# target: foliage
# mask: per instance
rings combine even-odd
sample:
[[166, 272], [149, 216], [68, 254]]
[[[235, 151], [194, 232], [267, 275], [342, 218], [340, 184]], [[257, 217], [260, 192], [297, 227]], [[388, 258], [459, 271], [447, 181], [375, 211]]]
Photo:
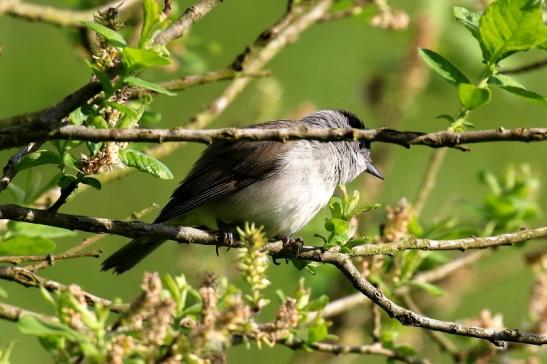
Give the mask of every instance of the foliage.
[[[254, 306], [253, 300], [248, 300], [241, 290], [227, 283], [226, 279], [218, 280], [209, 276], [198, 289], [191, 287], [184, 276], [174, 277], [166, 274], [161, 280], [158, 274], [146, 274], [141, 286], [141, 293], [122, 314], [114, 318], [107, 307], [96, 305], [91, 307], [87, 304], [84, 294], [78, 286], [72, 285], [66, 290], [54, 295], [42, 290], [46, 300], [53, 305], [57, 317], [48, 319], [32, 315], [25, 315], [18, 321], [19, 330], [24, 334], [38, 337], [42, 345], [53, 357], [56, 363], [71, 363], [75, 361], [90, 363], [117, 362], [145, 363], [171, 359], [184, 362], [203, 363], [223, 357], [227, 347], [244, 343], [248, 346], [253, 341], [260, 345], [265, 344], [271, 346], [278, 342], [303, 342], [310, 344], [330, 338], [327, 329], [328, 323], [317, 314], [328, 302], [325, 296], [311, 301], [311, 292], [301, 281], [294, 298], [282, 296], [275, 321], [261, 323], [257, 316], [261, 308]], [[262, 308], [270, 303], [262, 300]], [[310, 321], [309, 317], [318, 317]]]
[[516, 53], [540, 48], [547, 43], [547, 27], [543, 21], [543, 1], [531, 0], [499, 0], [491, 3], [482, 15], [462, 7], [454, 7], [453, 12], [455, 17], [472, 35], [478, 42], [482, 52], [484, 67], [477, 84], [473, 84], [468, 77], [448, 60], [441, 55], [432, 50], [424, 49], [419, 50], [419, 54], [428, 66], [450, 84], [456, 88], [461, 107], [456, 116], [443, 115], [451, 124], [449, 129], [455, 131], [464, 131], [475, 126], [468, 119], [471, 110], [484, 106], [491, 100], [491, 88], [498, 87], [510, 93], [535, 101], [545, 102], [545, 98], [535, 92], [527, 90], [523, 85], [509, 76], [500, 73], [499, 62]]
[[[36, 336], [56, 363], [116, 363], [182, 362], [195, 363], [223, 362], [228, 347], [243, 344], [250, 348], [253, 342], [259, 347], [282, 345], [309, 351], [338, 338], [323, 313], [329, 302], [327, 294], [312, 298], [311, 290], [301, 278], [292, 295], [281, 289], [275, 291], [278, 301], [269, 296], [270, 262], [267, 250], [268, 238], [260, 227], [248, 223], [238, 229], [239, 243], [236, 266], [246, 287], [240, 288], [223, 279], [208, 275], [200, 285], [192, 286], [185, 277], [147, 273], [143, 280], [140, 294], [128, 305], [106, 306], [90, 302], [86, 292], [74, 284], [51, 295], [41, 286], [44, 297], [53, 307], [54, 316], [23, 315], [17, 324], [22, 334]], [[520, 229], [541, 213], [536, 194], [539, 182], [527, 166], [510, 168], [501, 177], [489, 171], [482, 172], [479, 181], [489, 189], [478, 204], [469, 204], [464, 212], [456, 209], [427, 222], [420, 220], [410, 203], [403, 199], [398, 204], [375, 212], [385, 220], [376, 233], [364, 235], [359, 216], [381, 207], [378, 203], [359, 208], [360, 191], [348, 192], [345, 186], [340, 186], [341, 195], [332, 197], [328, 204], [330, 216], [325, 219], [323, 234], [314, 234], [322, 241], [321, 252], [347, 254], [363, 276], [396, 303], [417, 292], [439, 297], [451, 288], [447, 284], [425, 279], [423, 274], [446, 267], [450, 254], [408, 249], [395, 255], [355, 257], [354, 248], [362, 245], [395, 244], [417, 238], [440, 239], [494, 235]], [[151, 71], [180, 65], [183, 73], [204, 72], [209, 67], [199, 53], [217, 54], [221, 47], [217, 44], [191, 35], [169, 48], [155, 44], [157, 34], [172, 24], [179, 9], [175, 3], [170, 15], [156, 0], [144, 0], [138, 31], [131, 36], [113, 8], [98, 14], [93, 22], [86, 22], [84, 27], [96, 37], [90, 46], [89, 72], [102, 89], [101, 93], [71, 113], [62, 123], [100, 129], [127, 129], [160, 122], [162, 115], [150, 109], [155, 95], [174, 96], [173, 88], [147, 80]], [[420, 49], [418, 53], [426, 64], [455, 89], [460, 106], [455, 115], [440, 115], [450, 122], [449, 131], [464, 131], [475, 125], [469, 120], [471, 112], [488, 104], [495, 88], [546, 105], [546, 99], [503, 72], [500, 63], [519, 52], [547, 49], [547, 29], [542, 19], [542, 0], [500, 0], [491, 2], [482, 15], [462, 7], [454, 7], [453, 15], [473, 36], [482, 51], [482, 71], [475, 83], [450, 60], [430, 49]], [[55, 185], [59, 186], [65, 199], [82, 184], [101, 190], [101, 173], [118, 168], [133, 168], [161, 179], [173, 179], [169, 168], [136, 144], [108, 142], [80, 142], [67, 140], [51, 142], [24, 156], [17, 166], [17, 171], [25, 171], [33, 178], [22, 188], [12, 183], [8, 186], [18, 204], [31, 205], [45, 191]], [[10, 221], [0, 232], [0, 256], [47, 256], [51, 265], [57, 238], [73, 236], [74, 231]], [[402, 325], [380, 314], [371, 313], [373, 347], [390, 351], [389, 360], [402, 359], [412, 362], [417, 350], [401, 341]], [[336, 1], [329, 15], [350, 10], [372, 24], [387, 29], [396, 29], [405, 19], [383, 1], [376, 1], [378, 12], [354, 10], [355, 1]], [[485, 352], [491, 353], [491, 344], [485, 343], [478, 354], [472, 344], [461, 345], [469, 360], [485, 360]], [[294, 266], [315, 274], [320, 263], [292, 258]], [[55, 172], [47, 182], [36, 173], [44, 166], [55, 167]], [[265, 114], [276, 103], [259, 99], [257, 110]], [[8, 363], [12, 345], [0, 352], [0, 364]], [[266, 91], [279, 98], [281, 93], [271, 80]], [[347, 294], [347, 289], [337, 284], [327, 292]], [[484, 320], [476, 325], [492, 328], [496, 325]], [[313, 3], [309, 1], [292, 1], [291, 6]], [[319, 277], [332, 284], [327, 271]], [[539, 326], [543, 316], [541, 311], [535, 319]], [[7, 292], [0, 287], [0, 297], [7, 298]], [[344, 351], [338, 347], [330, 352], [338, 353]], [[261, 37], [274, 36], [264, 32]]]

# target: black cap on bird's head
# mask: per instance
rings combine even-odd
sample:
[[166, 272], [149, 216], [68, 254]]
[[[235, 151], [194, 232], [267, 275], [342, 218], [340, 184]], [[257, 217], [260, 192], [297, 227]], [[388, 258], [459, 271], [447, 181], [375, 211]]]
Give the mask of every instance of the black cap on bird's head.
[[[371, 145], [370, 141], [359, 141], [359, 147], [361, 151], [365, 156], [366, 164], [366, 168], [365, 172], [370, 174], [378, 178], [383, 180], [384, 178], [377, 168], [373, 164], [370, 155], [370, 149]], [[360, 129], [367, 129], [364, 124], [362, 120], [354, 114], [350, 112], [343, 110], [336, 110], [346, 118], [348, 122], [350, 127]]]

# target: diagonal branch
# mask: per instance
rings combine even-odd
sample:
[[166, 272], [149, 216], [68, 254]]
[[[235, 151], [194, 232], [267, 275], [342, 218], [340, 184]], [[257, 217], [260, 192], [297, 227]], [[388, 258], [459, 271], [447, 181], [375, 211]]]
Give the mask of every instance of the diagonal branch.
[[325, 253], [320, 256], [316, 257], [315, 261], [331, 264], [335, 266], [344, 274], [357, 290], [361, 292], [386, 312], [391, 317], [396, 319], [404, 325], [419, 327], [431, 330], [444, 332], [457, 335], [479, 338], [488, 340], [499, 346], [501, 341], [525, 343], [536, 345], [542, 345], [547, 344], [547, 336], [538, 335], [534, 334], [522, 333], [518, 330], [505, 329], [501, 330], [489, 328], [484, 328], [464, 325], [458, 323], [433, 319], [404, 308], [386, 297], [383, 293], [364, 278], [348, 257], [341, 254], [331, 254]]

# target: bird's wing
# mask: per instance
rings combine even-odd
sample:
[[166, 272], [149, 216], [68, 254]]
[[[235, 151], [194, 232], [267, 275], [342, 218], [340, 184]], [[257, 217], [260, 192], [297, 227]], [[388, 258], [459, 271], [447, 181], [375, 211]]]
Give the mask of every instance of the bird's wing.
[[281, 168], [281, 156], [291, 147], [291, 143], [271, 142], [243, 142], [217, 142], [208, 147], [194, 166], [189, 174], [174, 192], [169, 203], [165, 206], [155, 222], [164, 222], [184, 214], [205, 204], [219, 200], [258, 181], [270, 176]]

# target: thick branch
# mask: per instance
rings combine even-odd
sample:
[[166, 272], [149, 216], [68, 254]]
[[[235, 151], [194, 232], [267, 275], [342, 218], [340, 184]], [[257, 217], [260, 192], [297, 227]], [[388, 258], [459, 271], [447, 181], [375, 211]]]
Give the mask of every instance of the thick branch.
[[[149, 224], [138, 221], [124, 221], [78, 215], [66, 214], [28, 208], [10, 204], [0, 206], [0, 219], [6, 219], [96, 233], [106, 233], [133, 238], [145, 236], [153, 236], [185, 243], [189, 243], [205, 245], [218, 245], [230, 247], [238, 247], [239, 243], [233, 243], [225, 242], [223, 234], [209, 232], [189, 227], [160, 224]], [[366, 244], [354, 247], [349, 255], [354, 256], [387, 255], [406, 250], [454, 250], [481, 249], [514, 244], [533, 239], [547, 238], [547, 226], [533, 229], [524, 229], [516, 232], [487, 237], [475, 237], [453, 240], [435, 240], [411, 238], [392, 243], [374, 244]], [[298, 255], [299, 258], [314, 260], [317, 254], [324, 254], [320, 247], [304, 247]], [[279, 241], [267, 245], [266, 249], [273, 255], [283, 255], [285, 252], [283, 243]]]
[[460, 132], [443, 131], [428, 133], [409, 131], [400, 131], [382, 128], [365, 130], [348, 128], [332, 129], [302, 127], [271, 129], [247, 128], [232, 128], [201, 130], [185, 129], [99, 129], [76, 126], [66, 126], [50, 131], [46, 130], [36, 131], [29, 130], [24, 132], [24, 127], [9, 128], [0, 130], [0, 148], [8, 148], [32, 141], [58, 139], [82, 140], [89, 141], [142, 142], [153, 142], [158, 143], [178, 141], [197, 142], [208, 144], [214, 141], [227, 140], [265, 140], [284, 141], [302, 139], [326, 141], [351, 140], [359, 140], [376, 141], [401, 145], [407, 147], [414, 145], [423, 145], [435, 148], [446, 147], [454, 147], [463, 144], [506, 141], [535, 142], [547, 140], [547, 128], [532, 128], [496, 129]]
[[[542, 345], [547, 343], [547, 336], [528, 334], [522, 334], [517, 330], [498, 330], [467, 326], [456, 323], [437, 320], [423, 316], [399, 306], [383, 295], [383, 293], [363, 278], [358, 270], [352, 263], [349, 256], [335, 251], [324, 251], [320, 248], [304, 247], [300, 252], [288, 251], [282, 242], [269, 243], [266, 248], [271, 255], [292, 258], [297, 258], [331, 264], [337, 267], [352, 283], [356, 288], [390, 315], [405, 325], [413, 326], [460, 335], [486, 339], [493, 342], [506, 341]], [[0, 205], [0, 218], [3, 218], [99, 233], [110, 233], [134, 238], [149, 235], [183, 242], [210, 245], [237, 247], [242, 245], [225, 241], [221, 234], [211, 233], [188, 227], [179, 227], [160, 224], [147, 224], [140, 222], [131, 222], [56, 213], [47, 211], [25, 208], [14, 205]], [[420, 239], [423, 244], [418, 247], [415, 240], [408, 246], [399, 245], [397, 250], [422, 248], [427, 249], [448, 249], [481, 248], [508, 244], [547, 236], [547, 227], [544, 227], [491, 237], [441, 241]], [[11, 278], [17, 272], [21, 272], [30, 273], [30, 282], [46, 285], [31, 272], [15, 267], [8, 267], [0, 270], [0, 277]], [[389, 252], [385, 247], [373, 254], [381, 254]], [[55, 282], [53, 289], [58, 289], [59, 283]], [[390, 244], [377, 244], [384, 247]], [[370, 249], [367, 254], [374, 252]]]

